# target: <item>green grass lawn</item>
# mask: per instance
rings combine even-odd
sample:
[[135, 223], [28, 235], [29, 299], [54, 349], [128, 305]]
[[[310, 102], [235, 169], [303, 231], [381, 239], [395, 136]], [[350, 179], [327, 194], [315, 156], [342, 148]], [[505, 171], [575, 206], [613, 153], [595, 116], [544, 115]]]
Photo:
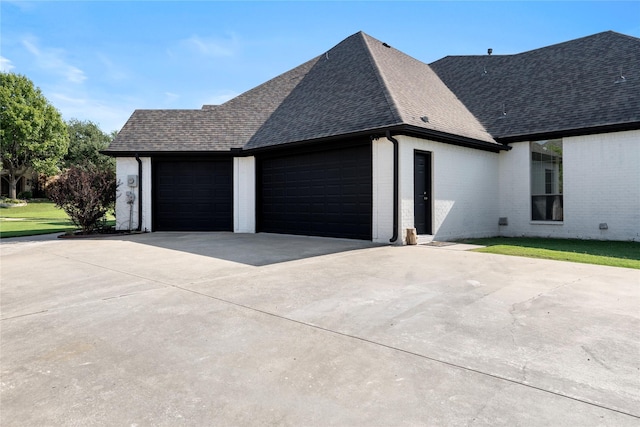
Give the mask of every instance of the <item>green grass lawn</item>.
[[6, 208], [0, 208], [0, 238], [34, 235], [58, 232], [62, 232], [76, 228], [63, 210], [56, 208], [52, 202], [44, 201], [30, 201], [27, 206]]
[[467, 239], [462, 242], [486, 246], [485, 248], [478, 249], [474, 251], [500, 254], [557, 260], [639, 269], [640, 269], [640, 242], [600, 241], [594, 240], [558, 239], [534, 238], [515, 238], [497, 237], [499, 238]]
[[[63, 210], [56, 208], [52, 202], [46, 201], [30, 201], [27, 206], [6, 208], [0, 208], [0, 238], [34, 235], [68, 231], [77, 229]], [[114, 220], [111, 216], [110, 220]]]
[[[486, 246], [474, 251], [482, 252], [585, 263], [629, 268], [640, 269], [640, 242], [629, 242], [563, 239], [525, 238], [499, 238], [467, 239], [462, 242]], [[48, 201], [32, 201], [25, 207], [0, 208], [0, 238], [34, 235], [66, 231], [76, 229], [66, 213]], [[115, 221], [111, 215], [107, 224], [113, 225]]]

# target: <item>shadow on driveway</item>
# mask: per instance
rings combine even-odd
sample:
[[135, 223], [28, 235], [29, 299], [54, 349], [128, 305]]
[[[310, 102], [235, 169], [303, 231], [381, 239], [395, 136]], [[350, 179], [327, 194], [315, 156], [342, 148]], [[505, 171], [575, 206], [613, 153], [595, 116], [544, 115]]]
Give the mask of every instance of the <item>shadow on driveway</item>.
[[381, 246], [369, 241], [303, 236], [284, 235], [263, 233], [251, 234], [243, 234], [227, 232], [155, 232], [121, 238], [137, 243], [199, 255], [254, 266], [262, 266], [348, 251]]

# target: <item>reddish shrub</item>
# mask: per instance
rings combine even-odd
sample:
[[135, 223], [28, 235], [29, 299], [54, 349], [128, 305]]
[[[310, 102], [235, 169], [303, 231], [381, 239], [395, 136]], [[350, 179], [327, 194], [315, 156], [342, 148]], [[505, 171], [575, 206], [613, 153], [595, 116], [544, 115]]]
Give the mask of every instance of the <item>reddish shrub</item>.
[[100, 170], [93, 166], [77, 167], [73, 166], [65, 172], [55, 181], [48, 186], [47, 191], [50, 199], [68, 214], [74, 224], [80, 228], [84, 234], [88, 234], [104, 226], [106, 219], [106, 214], [113, 209], [115, 204], [117, 184], [114, 172], [109, 170]]

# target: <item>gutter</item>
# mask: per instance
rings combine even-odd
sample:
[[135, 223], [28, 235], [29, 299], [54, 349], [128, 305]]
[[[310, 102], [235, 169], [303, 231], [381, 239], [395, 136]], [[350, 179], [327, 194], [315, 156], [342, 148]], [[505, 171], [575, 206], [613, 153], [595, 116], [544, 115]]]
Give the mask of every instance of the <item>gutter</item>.
[[136, 231], [140, 232], [142, 224], [142, 163], [139, 157], [139, 153], [135, 153], [135, 158], [138, 163], [138, 222]]
[[399, 207], [398, 209], [399, 201], [399, 145], [398, 140], [391, 136], [391, 132], [387, 129], [385, 135], [388, 140], [393, 143], [394, 148], [393, 169], [394, 180], [393, 189], [393, 233], [389, 242], [394, 243], [398, 240]]
[[[218, 150], [189, 150], [163, 151], [145, 150], [137, 152], [147, 157], [173, 157], [177, 156], [190, 157], [203, 156], [220, 157], [253, 156], [274, 150], [296, 148], [302, 146], [313, 146], [332, 142], [341, 143], [352, 140], [367, 139], [373, 134], [378, 135], [388, 132], [392, 132], [397, 135], [405, 135], [423, 138], [438, 142], [493, 152], [498, 152], [512, 149], [506, 143], [511, 142], [501, 140], [494, 142], [485, 141], [405, 124], [395, 125], [368, 129], [344, 134], [288, 142], [271, 145], [254, 147], [240, 147], [222, 148]], [[100, 152], [113, 157], [131, 157], [134, 149], [128, 151], [122, 150], [104, 150]]]
[[410, 136], [414, 136], [422, 138], [426, 138], [437, 142], [487, 151], [494, 152], [496, 153], [504, 150], [508, 151], [512, 148], [506, 145], [501, 141], [492, 142], [475, 139], [433, 130], [426, 129], [410, 125], [401, 125], [395, 130], [396, 134], [402, 134]]
[[499, 143], [506, 144], [529, 141], [553, 139], [567, 137], [571, 137], [595, 134], [600, 134], [636, 130], [640, 129], [640, 121], [609, 125], [604, 125], [581, 128], [567, 129], [555, 131], [546, 131], [534, 133], [496, 137], [496, 139]]

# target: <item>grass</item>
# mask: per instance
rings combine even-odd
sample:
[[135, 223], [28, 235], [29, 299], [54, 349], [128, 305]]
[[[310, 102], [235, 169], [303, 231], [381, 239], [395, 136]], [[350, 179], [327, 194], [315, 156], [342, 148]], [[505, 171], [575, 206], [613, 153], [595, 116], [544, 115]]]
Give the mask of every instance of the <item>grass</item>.
[[55, 207], [54, 203], [47, 201], [31, 201], [26, 206], [20, 207], [0, 208], [0, 238], [34, 235], [68, 231], [76, 228], [64, 211]]
[[[525, 238], [499, 238], [467, 239], [462, 242], [486, 246], [474, 251], [500, 254], [566, 261], [629, 268], [640, 269], [640, 242], [630, 242], [564, 239]], [[66, 213], [48, 201], [32, 201], [25, 207], [0, 208], [0, 238], [34, 235], [68, 231], [76, 229]], [[108, 224], [114, 225], [114, 218], [110, 216]]]
[[480, 252], [537, 258], [575, 262], [629, 268], [640, 269], [640, 242], [605, 241], [593, 240], [561, 239], [535, 238], [517, 238], [495, 237], [497, 238], [467, 239], [463, 243], [482, 245], [487, 247], [474, 250]]
[[27, 206], [6, 208], [0, 208], [0, 238], [27, 236], [60, 232], [64, 232], [77, 229], [64, 211], [58, 208], [50, 201], [30, 201]]

